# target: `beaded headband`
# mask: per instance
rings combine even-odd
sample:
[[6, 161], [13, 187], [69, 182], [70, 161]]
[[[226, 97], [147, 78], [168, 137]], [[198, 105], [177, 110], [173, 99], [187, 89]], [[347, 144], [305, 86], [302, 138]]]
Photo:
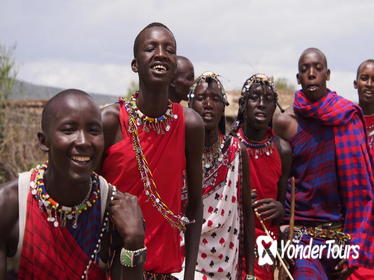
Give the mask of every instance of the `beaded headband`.
[[215, 81], [217, 83], [218, 87], [221, 91], [222, 96], [224, 105], [227, 106], [229, 105], [229, 102], [228, 102], [226, 93], [223, 86], [221, 82], [218, 78], [221, 75], [216, 74], [212, 72], [204, 72], [204, 73], [199, 76], [199, 77], [195, 79], [194, 83], [192, 85], [188, 94], [188, 99], [189, 103], [191, 102], [195, 95], [195, 92], [196, 88], [200, 83], [205, 82], [209, 79], [211, 79]]
[[267, 85], [271, 87], [274, 92], [276, 93], [275, 88], [273, 77], [268, 76], [264, 74], [258, 73], [251, 76], [251, 77], [246, 80], [244, 84], [241, 92], [241, 96], [243, 96], [247, 93], [248, 93], [252, 85], [255, 84]]

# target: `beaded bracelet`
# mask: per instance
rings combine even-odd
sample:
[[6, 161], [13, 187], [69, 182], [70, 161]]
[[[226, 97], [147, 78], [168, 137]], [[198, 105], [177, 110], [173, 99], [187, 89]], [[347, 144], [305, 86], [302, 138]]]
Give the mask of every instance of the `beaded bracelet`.
[[245, 280], [257, 280], [257, 278], [255, 276], [247, 274]]
[[[129, 267], [134, 267], [145, 261], [145, 257], [147, 249], [144, 247], [142, 248], [137, 250], [131, 251], [133, 250], [128, 250], [124, 248], [121, 249], [120, 256], [120, 262], [122, 266]], [[134, 258], [144, 256], [143, 260], [141, 260], [137, 259], [136, 263]]]

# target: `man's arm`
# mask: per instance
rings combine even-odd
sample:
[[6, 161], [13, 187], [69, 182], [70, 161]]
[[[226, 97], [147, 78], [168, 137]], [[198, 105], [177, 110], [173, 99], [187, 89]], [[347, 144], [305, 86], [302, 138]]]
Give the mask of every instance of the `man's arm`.
[[[7, 258], [11, 253], [12, 250], [12, 255], [14, 254], [17, 246], [16, 244], [18, 241], [18, 231], [13, 230], [18, 223], [18, 180], [14, 180], [14, 181], [0, 185], [0, 213], [2, 213], [2, 216], [0, 220], [0, 280], [4, 280], [6, 278], [7, 262]], [[11, 236], [12, 233], [17, 235], [17, 236]]]
[[273, 128], [276, 134], [277, 135], [284, 139], [288, 141], [289, 140], [295, 135], [296, 135], [298, 126], [297, 123], [296, 116], [292, 107], [289, 107], [284, 113], [280, 113], [274, 114], [273, 121]]
[[251, 203], [251, 191], [249, 173], [249, 162], [246, 147], [240, 142], [241, 155], [242, 161], [242, 170], [243, 180], [241, 185], [242, 199], [243, 218], [244, 228], [244, 253], [246, 261], [246, 266], [247, 268], [246, 273], [254, 276], [254, 267], [253, 269], [254, 261], [254, 239], [255, 235], [254, 224], [254, 216]]
[[282, 169], [282, 173], [278, 183], [278, 196], [277, 200], [283, 205], [284, 205], [288, 181], [290, 175], [292, 162], [292, 150], [290, 144], [286, 141], [281, 138], [276, 137], [275, 143], [276, 143], [279, 152], [281, 157]]
[[[113, 200], [109, 201], [110, 211], [110, 217], [121, 239], [123, 248], [134, 251], [144, 248], [144, 240], [145, 234], [143, 222], [143, 216], [136, 196], [126, 193], [117, 192]], [[112, 279], [125, 280], [143, 280], [143, 267], [144, 263], [138, 264], [134, 268], [123, 266], [120, 262], [121, 247], [116, 250], [112, 268]]]
[[188, 201], [186, 209], [186, 216], [191, 220], [195, 220], [194, 223], [187, 225], [187, 229], [185, 233], [185, 253], [186, 257], [185, 266], [185, 280], [193, 280], [196, 263], [202, 224], [203, 207], [202, 200], [202, 152], [204, 144], [204, 126], [201, 117], [194, 111], [188, 108], [184, 108], [186, 128], [185, 142], [186, 168], [188, 192]]

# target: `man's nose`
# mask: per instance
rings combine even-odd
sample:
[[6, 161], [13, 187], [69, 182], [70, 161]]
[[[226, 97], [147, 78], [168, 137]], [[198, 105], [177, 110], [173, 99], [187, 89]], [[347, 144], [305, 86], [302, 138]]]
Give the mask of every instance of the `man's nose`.
[[315, 79], [316, 77], [316, 70], [312, 67], [311, 67], [308, 72], [308, 78], [311, 79]]

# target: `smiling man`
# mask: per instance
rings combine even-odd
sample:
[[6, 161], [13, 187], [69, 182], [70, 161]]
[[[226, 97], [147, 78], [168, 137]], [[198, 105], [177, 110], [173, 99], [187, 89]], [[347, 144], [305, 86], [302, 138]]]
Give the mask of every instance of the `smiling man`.
[[360, 64], [357, 70], [357, 76], [354, 82], [354, 88], [357, 89], [359, 100], [359, 105], [363, 110], [366, 127], [368, 135], [369, 145], [371, 149], [372, 156], [374, 156], [374, 59], [368, 59]]
[[[168, 88], [175, 75], [176, 67], [176, 42], [172, 33], [164, 24], [152, 23], [144, 28], [137, 36], [134, 43], [134, 58], [131, 64], [132, 70], [139, 75], [139, 91], [128, 99], [120, 99], [118, 103], [109, 106], [103, 109], [104, 130], [106, 146], [105, 157], [102, 167], [102, 174], [110, 182], [117, 185], [119, 189], [136, 195], [140, 202], [146, 224], [146, 234], [145, 243], [148, 250], [145, 268], [145, 279], [174, 279], [171, 273], [180, 271], [182, 267], [182, 252], [180, 248], [180, 230], [185, 230], [186, 250], [186, 271], [184, 279], [193, 280], [202, 221], [202, 207], [201, 192], [202, 178], [201, 161], [204, 142], [204, 130], [202, 118], [194, 111], [169, 101]], [[184, 214], [181, 208], [181, 193], [185, 175], [188, 189], [188, 203]]]
[[[44, 108], [42, 116], [42, 130], [38, 135], [41, 149], [48, 154], [48, 162], [20, 175], [18, 179], [0, 186], [0, 212], [4, 214], [0, 220], [0, 279], [14, 279], [9, 275], [17, 274], [19, 279], [106, 279], [110, 275], [111, 279], [142, 279], [144, 259], [146, 251], [144, 247], [144, 231], [141, 211], [135, 196], [119, 192], [93, 171], [100, 164], [104, 143], [100, 111], [89, 95], [79, 90], [71, 89], [62, 92], [51, 98]], [[120, 239], [113, 255], [113, 248], [109, 248], [104, 241], [109, 239], [108, 227], [117, 229]], [[115, 261], [108, 261], [108, 276], [99, 264], [99, 260], [108, 260], [108, 253]], [[131, 262], [124, 260], [123, 254], [133, 256], [135, 252], [142, 254], [143, 258], [133, 258]]]
[[[274, 127], [277, 134], [289, 141], [292, 147], [292, 166], [291, 175], [295, 177], [296, 189], [295, 216], [295, 228], [297, 233], [303, 232], [301, 244], [308, 244], [310, 237], [314, 239], [315, 244], [323, 246], [328, 239], [333, 239], [341, 245], [352, 237], [351, 244], [360, 246], [360, 255], [358, 259], [349, 259], [347, 267], [345, 260], [327, 259], [325, 255], [320, 259], [295, 259], [294, 274], [295, 279], [345, 279], [355, 267], [360, 266], [370, 267], [373, 263], [374, 252], [373, 241], [373, 221], [367, 218], [372, 216], [373, 190], [373, 177], [364, 127], [362, 114], [359, 107], [328, 89], [326, 84], [330, 77], [330, 73], [325, 55], [319, 50], [314, 48], [308, 48], [299, 57], [297, 79], [302, 89], [296, 92], [293, 106], [275, 118]], [[286, 200], [286, 218], [290, 218], [290, 192]]]

